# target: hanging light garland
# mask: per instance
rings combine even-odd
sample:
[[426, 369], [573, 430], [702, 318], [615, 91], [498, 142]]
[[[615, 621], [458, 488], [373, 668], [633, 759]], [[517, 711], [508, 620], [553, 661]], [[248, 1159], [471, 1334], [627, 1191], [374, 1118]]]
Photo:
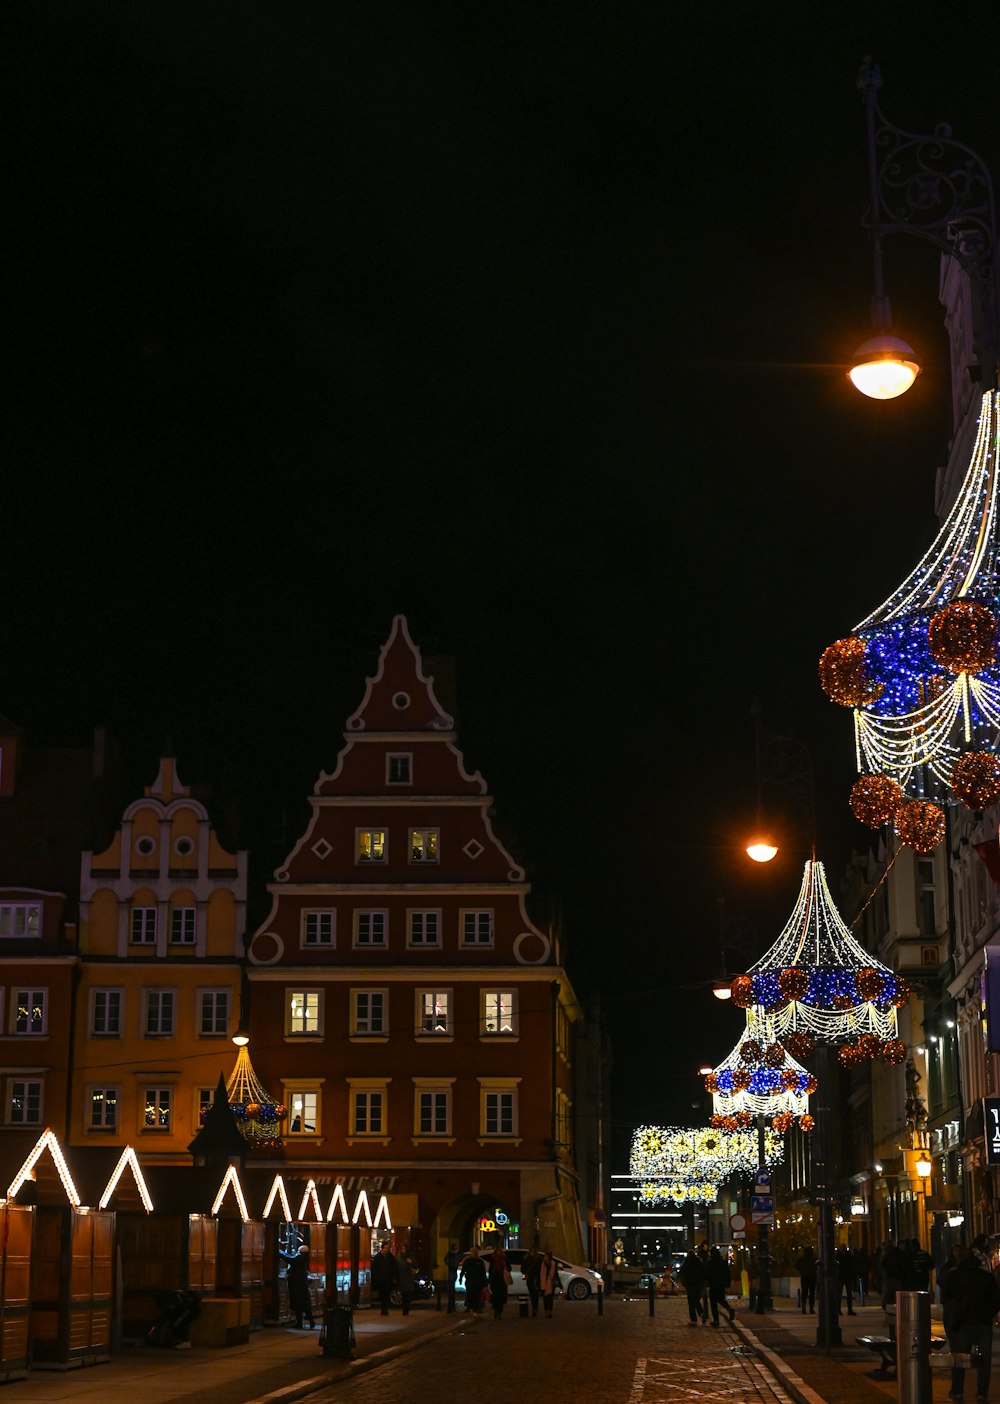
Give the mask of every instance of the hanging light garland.
[[[634, 1133], [630, 1158], [630, 1173], [639, 1186], [640, 1197], [644, 1203], [673, 1202], [715, 1202], [721, 1184], [738, 1174], [752, 1174], [759, 1168], [757, 1132], [749, 1129], [753, 1120], [747, 1113], [740, 1129], [657, 1127], [641, 1127]], [[782, 1162], [784, 1151], [782, 1137], [769, 1129], [765, 1134], [765, 1163], [772, 1167]]]
[[[736, 977], [731, 986], [732, 1002], [748, 1011], [748, 1035], [765, 1045], [766, 1063], [766, 1042], [777, 1042], [783, 1049], [788, 1065], [800, 1067], [794, 1058], [812, 1051], [805, 1040], [817, 1039], [832, 1043], [855, 1041], [870, 1035], [877, 1053], [898, 1039], [897, 1010], [910, 998], [906, 983], [862, 948], [843, 921], [831, 898], [822, 863], [812, 859], [805, 864], [799, 895], [786, 925], [770, 949], [746, 974]], [[722, 1068], [730, 1075], [724, 1085], [717, 1069], [714, 1075], [721, 1091], [731, 1097], [734, 1092], [749, 1092], [751, 1084], [744, 1082], [732, 1054]], [[771, 1085], [758, 1071], [757, 1087], [771, 1091]], [[762, 1041], [757, 1030], [767, 1028], [769, 1037]], [[775, 1109], [805, 1112], [805, 1107], [787, 1107]]]
[[[729, 1133], [753, 1126], [756, 1116], [770, 1118], [776, 1141], [780, 1144], [780, 1134], [808, 1112], [808, 1097], [817, 1089], [817, 1079], [800, 1065], [779, 1038], [772, 1018], [753, 1008], [748, 1013], [746, 1034], [725, 1059], [705, 1077], [705, 1088], [713, 1097], [712, 1128]], [[755, 1132], [750, 1138], [753, 1164], [757, 1159], [757, 1140]]]
[[[1000, 535], [997, 507], [999, 395], [992, 390], [983, 397], [978, 432], [966, 476], [952, 510], [923, 559], [890, 597], [856, 626], [852, 635], [827, 647], [819, 662], [820, 683], [832, 701], [853, 709], [857, 767], [866, 776], [893, 780], [913, 800], [959, 801], [977, 810], [1000, 799], [1000, 768], [992, 772], [981, 757], [996, 757], [1000, 727], [1000, 660], [998, 654]], [[897, 833], [904, 844], [912, 831], [925, 844], [942, 825], [898, 828]], [[861, 797], [862, 823], [890, 822], [896, 809], [874, 822], [878, 806]]]

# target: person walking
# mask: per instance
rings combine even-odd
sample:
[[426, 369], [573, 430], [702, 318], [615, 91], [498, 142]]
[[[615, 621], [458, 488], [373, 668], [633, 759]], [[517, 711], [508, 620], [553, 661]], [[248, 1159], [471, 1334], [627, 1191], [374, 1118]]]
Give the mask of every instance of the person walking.
[[488, 1267], [488, 1282], [492, 1307], [493, 1318], [497, 1320], [501, 1319], [506, 1302], [512, 1278], [504, 1249], [498, 1244], [491, 1255]]
[[800, 1293], [802, 1314], [807, 1314], [807, 1300], [809, 1314], [815, 1314], [815, 1299], [817, 1275], [817, 1264], [815, 1254], [811, 1245], [807, 1245], [795, 1264], [800, 1277]]
[[452, 1242], [445, 1256], [445, 1263], [447, 1274], [447, 1313], [452, 1314], [456, 1311], [456, 1287], [459, 1268], [462, 1260], [457, 1244]]
[[934, 1261], [931, 1255], [921, 1247], [919, 1239], [913, 1238], [910, 1243], [910, 1249], [913, 1278], [913, 1290], [922, 1291], [930, 1291], [930, 1284], [931, 1274], [934, 1268]]
[[547, 1249], [543, 1257], [539, 1272], [539, 1286], [542, 1299], [544, 1314], [545, 1318], [552, 1318], [555, 1292], [560, 1288], [560, 1282], [558, 1268], [553, 1256], [551, 1249]]
[[699, 1255], [692, 1249], [687, 1254], [678, 1271], [678, 1275], [686, 1293], [689, 1315], [689, 1325], [697, 1326], [699, 1316], [704, 1320], [708, 1319], [702, 1304], [702, 1290], [705, 1280], [705, 1270]]
[[399, 1281], [399, 1286], [402, 1308], [402, 1316], [408, 1316], [416, 1285], [416, 1280], [419, 1271], [418, 1266], [409, 1249], [409, 1245], [403, 1245], [399, 1252], [397, 1259], [397, 1266]]
[[531, 1317], [537, 1317], [540, 1296], [539, 1279], [542, 1258], [535, 1245], [530, 1245], [521, 1264], [521, 1270], [528, 1293], [530, 1304], [530, 1313]]
[[310, 1330], [314, 1329], [315, 1325], [309, 1287], [309, 1246], [303, 1243], [299, 1247], [296, 1253], [283, 1255], [288, 1263], [286, 1271], [289, 1305], [296, 1318], [296, 1327], [303, 1330], [303, 1317], [308, 1320]]
[[723, 1256], [717, 1246], [713, 1246], [709, 1255], [707, 1270], [707, 1280], [713, 1327], [719, 1329], [719, 1308], [728, 1313], [729, 1321], [735, 1321], [735, 1313], [727, 1301], [726, 1294], [731, 1281], [731, 1273], [728, 1259]]
[[474, 1244], [460, 1266], [458, 1277], [464, 1282], [466, 1298], [466, 1311], [481, 1315], [483, 1308], [483, 1296], [487, 1286], [487, 1268], [480, 1256], [478, 1247]]
[[881, 1258], [882, 1278], [882, 1307], [887, 1308], [895, 1302], [897, 1291], [903, 1290], [907, 1269], [907, 1258], [899, 1246], [889, 1239], [884, 1247]]
[[[969, 1354], [976, 1369], [976, 1400], [987, 1401], [991, 1370], [993, 1324], [1000, 1306], [1000, 1290], [992, 1274], [980, 1265], [973, 1253], [961, 1250], [957, 1265], [944, 1276], [941, 1285], [944, 1325], [953, 1359]], [[965, 1366], [953, 1364], [949, 1399], [959, 1402], [963, 1398]]]
[[399, 1271], [396, 1258], [391, 1254], [389, 1242], [382, 1242], [379, 1253], [372, 1259], [371, 1274], [371, 1285], [379, 1299], [381, 1316], [388, 1316], [392, 1291], [399, 1286]]
[[707, 1325], [710, 1304], [709, 1297], [708, 1272], [709, 1256], [709, 1247], [707, 1241], [703, 1241], [699, 1247], [698, 1254], [702, 1269], [701, 1308], [702, 1319]]

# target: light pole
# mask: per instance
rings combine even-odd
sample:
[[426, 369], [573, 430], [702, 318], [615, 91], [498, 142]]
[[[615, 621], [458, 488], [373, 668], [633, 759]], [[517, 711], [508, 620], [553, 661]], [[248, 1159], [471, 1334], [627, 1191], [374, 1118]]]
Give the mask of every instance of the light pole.
[[894, 398], [909, 389], [920, 369], [913, 349], [893, 335], [890, 305], [885, 286], [882, 252], [883, 239], [892, 234], [907, 233], [923, 239], [954, 259], [968, 276], [974, 295], [974, 332], [979, 364], [969, 372], [988, 389], [997, 389], [1000, 348], [1000, 292], [996, 269], [998, 240], [991, 172], [975, 151], [952, 137], [950, 126], [942, 123], [929, 135], [909, 133], [887, 121], [877, 102], [883, 79], [876, 63], [866, 56], [856, 83], [864, 97], [867, 123], [870, 204], [865, 221], [872, 234], [874, 286], [872, 318], [876, 335], [857, 349], [850, 375], [857, 388], [874, 399]]
[[[761, 1315], [773, 1307], [771, 1288], [769, 1226], [762, 1222], [758, 1227], [758, 1279], [756, 1312]], [[768, 1194], [772, 1195], [765, 1149], [765, 1118], [761, 1113], [757, 1118], [757, 1137], [758, 1165], [757, 1184], [762, 1187], [766, 1182]], [[765, 1182], [761, 1178], [765, 1174], [769, 1178]]]

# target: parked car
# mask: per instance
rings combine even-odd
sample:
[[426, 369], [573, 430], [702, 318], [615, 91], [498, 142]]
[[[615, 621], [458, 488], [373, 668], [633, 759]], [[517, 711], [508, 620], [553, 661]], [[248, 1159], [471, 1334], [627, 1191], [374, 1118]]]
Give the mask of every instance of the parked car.
[[[582, 1300], [590, 1297], [592, 1293], [603, 1289], [604, 1285], [600, 1274], [589, 1267], [573, 1264], [556, 1257], [562, 1293], [569, 1300]], [[510, 1299], [527, 1298], [527, 1285], [521, 1272], [521, 1265], [527, 1250], [515, 1248], [505, 1250], [512, 1277], [512, 1283], [508, 1290]], [[460, 1281], [457, 1285], [457, 1292], [464, 1292], [464, 1286]], [[489, 1254], [484, 1250], [482, 1256], [487, 1259]]]

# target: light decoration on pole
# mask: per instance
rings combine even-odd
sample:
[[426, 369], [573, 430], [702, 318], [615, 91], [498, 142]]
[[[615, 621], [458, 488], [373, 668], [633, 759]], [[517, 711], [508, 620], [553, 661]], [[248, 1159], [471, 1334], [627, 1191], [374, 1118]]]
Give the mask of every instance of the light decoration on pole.
[[816, 1078], [798, 1063], [779, 1039], [772, 1018], [755, 1010], [749, 1012], [745, 1034], [724, 1060], [705, 1077], [705, 1088], [713, 1097], [712, 1127], [724, 1133], [743, 1133], [747, 1142], [747, 1156], [754, 1169], [758, 1168], [758, 1136], [750, 1131], [757, 1118], [771, 1118], [772, 1131], [765, 1134], [774, 1137], [780, 1146], [780, 1135], [805, 1118], [809, 1130], [808, 1098], [817, 1088]]
[[[851, 636], [828, 647], [819, 663], [820, 681], [830, 699], [853, 710], [857, 769], [872, 782], [884, 782], [878, 802], [867, 806], [862, 795], [862, 821], [877, 827], [893, 818], [900, 841], [929, 853], [944, 835], [943, 815], [925, 812], [915, 829], [912, 814], [898, 818], [904, 800], [960, 802], [977, 811], [1000, 799], [1000, 763], [997, 758], [1000, 723], [1000, 663], [997, 650], [1000, 607], [998, 502], [998, 443], [1000, 404], [996, 390], [983, 396], [976, 440], [961, 490], [937, 537], [918, 565], [885, 602], [855, 626]], [[900, 802], [893, 807], [892, 783], [901, 789]]]
[[[782, 1050], [793, 1060], [810, 1052], [815, 1041], [846, 1044], [848, 1055], [842, 1062], [878, 1056], [893, 1065], [905, 1058], [905, 1045], [898, 1040], [897, 1011], [911, 996], [906, 983], [864, 949], [851, 934], [831, 899], [822, 863], [812, 858], [805, 865], [799, 895], [790, 917], [774, 944], [748, 972], [732, 981], [732, 1002], [748, 1011], [748, 1038], [759, 1041], [758, 1030], [773, 1032], [776, 1050]], [[749, 1090], [732, 1055], [723, 1066], [731, 1078], [725, 1089]], [[763, 1093], [769, 1091], [769, 1083], [759, 1082]]]
[[[273, 1146], [281, 1143], [281, 1121], [286, 1115], [286, 1108], [272, 1099], [257, 1078], [252, 1067], [247, 1046], [239, 1047], [233, 1071], [226, 1085], [226, 1093], [237, 1127], [250, 1145]], [[202, 1120], [207, 1115], [208, 1107], [202, 1110]]]

